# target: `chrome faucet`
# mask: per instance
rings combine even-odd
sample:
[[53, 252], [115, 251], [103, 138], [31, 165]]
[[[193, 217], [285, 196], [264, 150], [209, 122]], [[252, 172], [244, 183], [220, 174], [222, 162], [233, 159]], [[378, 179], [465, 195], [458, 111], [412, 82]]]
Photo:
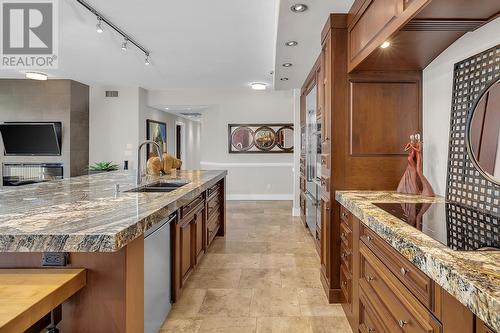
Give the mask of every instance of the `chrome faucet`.
[[156, 150], [158, 156], [160, 160], [160, 162], [163, 162], [163, 156], [159, 144], [151, 140], [146, 140], [139, 145], [138, 150], [138, 159], [137, 172], [136, 185], [140, 187], [142, 180], [141, 159], [141, 148], [145, 145], [149, 144], [153, 144]]

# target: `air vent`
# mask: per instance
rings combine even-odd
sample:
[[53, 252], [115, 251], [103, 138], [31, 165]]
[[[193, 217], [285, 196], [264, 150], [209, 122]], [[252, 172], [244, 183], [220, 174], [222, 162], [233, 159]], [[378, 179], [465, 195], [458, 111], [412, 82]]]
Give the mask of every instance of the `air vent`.
[[118, 97], [118, 91], [106, 91], [105, 94], [106, 97]]
[[181, 115], [188, 117], [196, 118], [201, 117], [201, 113], [198, 113], [195, 112], [191, 113], [181, 113]]

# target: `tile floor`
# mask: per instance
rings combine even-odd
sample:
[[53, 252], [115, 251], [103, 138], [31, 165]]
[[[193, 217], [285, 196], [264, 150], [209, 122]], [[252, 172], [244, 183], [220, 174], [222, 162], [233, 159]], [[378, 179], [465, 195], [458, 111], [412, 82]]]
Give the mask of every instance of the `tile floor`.
[[227, 230], [226, 237], [216, 239], [199, 265], [190, 277], [179, 301], [175, 304], [160, 332], [185, 333], [303, 333], [352, 332], [340, 305], [329, 305], [323, 291], [320, 280], [319, 261], [312, 238], [299, 219], [291, 216], [291, 202], [259, 202], [245, 201], [239, 202], [229, 201], [227, 208]]

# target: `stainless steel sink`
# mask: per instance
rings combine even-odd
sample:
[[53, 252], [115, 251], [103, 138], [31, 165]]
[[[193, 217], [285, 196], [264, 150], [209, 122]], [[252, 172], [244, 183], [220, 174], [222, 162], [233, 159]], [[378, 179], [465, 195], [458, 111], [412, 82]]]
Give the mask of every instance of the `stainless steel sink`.
[[126, 191], [124, 192], [170, 192], [175, 190], [190, 183], [190, 180], [179, 179], [177, 180], [170, 180], [160, 181], [144, 185], [143, 186]]

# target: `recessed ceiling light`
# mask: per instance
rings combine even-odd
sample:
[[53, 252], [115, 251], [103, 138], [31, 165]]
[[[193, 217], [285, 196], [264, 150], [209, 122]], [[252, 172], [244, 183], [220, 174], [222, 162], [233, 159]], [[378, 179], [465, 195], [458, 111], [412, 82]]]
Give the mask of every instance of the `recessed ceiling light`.
[[284, 77], [279, 80], [283, 81], [287, 81], [290, 80], [286, 77]]
[[282, 66], [285, 67], [291, 67], [294, 65], [291, 63], [283, 63]]
[[169, 110], [169, 107], [165, 107], [164, 109]]
[[47, 80], [48, 78], [47, 74], [34, 72], [26, 72], [26, 78], [36, 80]]
[[298, 42], [296, 41], [289, 41], [284, 44], [287, 46], [291, 46], [289, 47], [297, 46], [298, 44]]
[[251, 83], [251, 88], [254, 90], [265, 90], [267, 86], [268, 85], [264, 83], [254, 82], [255, 83]]
[[293, 4], [295, 5], [291, 6], [291, 11], [295, 13], [300, 13], [306, 11], [308, 8], [308, 6], [304, 4]]
[[389, 47], [391, 45], [389, 41], [384, 41], [380, 46], [380, 48], [384, 49]]

